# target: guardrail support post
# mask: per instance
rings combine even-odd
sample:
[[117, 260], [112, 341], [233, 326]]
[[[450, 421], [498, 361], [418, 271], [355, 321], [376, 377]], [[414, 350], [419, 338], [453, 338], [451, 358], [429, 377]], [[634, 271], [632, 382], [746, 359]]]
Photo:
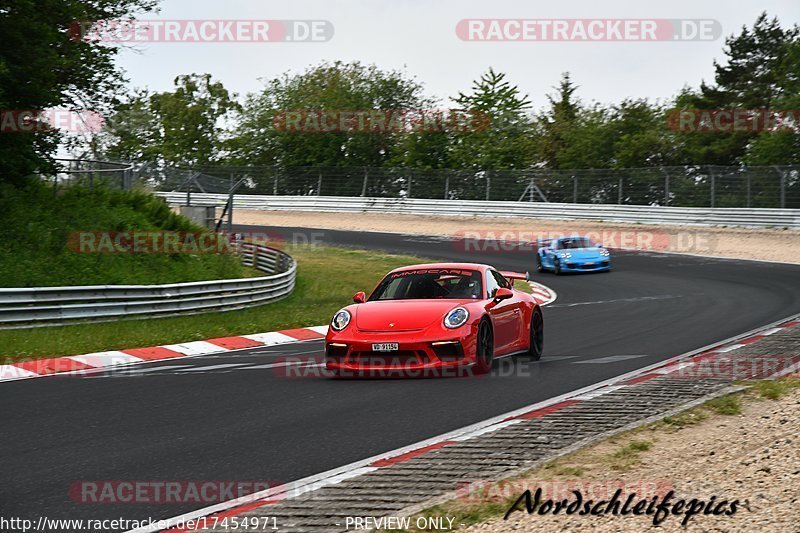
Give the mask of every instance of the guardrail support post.
[[751, 176], [749, 172], [748, 172], [746, 176], [746, 207], [750, 208], [751, 206]]
[[577, 176], [573, 176], [573, 203], [578, 203], [578, 178]]
[[715, 203], [716, 183], [715, 176], [711, 170], [710, 171], [710, 175], [711, 179], [710, 186], [710, 207], [713, 208], [715, 207]]
[[365, 197], [366, 195], [367, 190], [368, 174], [368, 169], [369, 168], [365, 167], [364, 172], [364, 177], [362, 186], [361, 197]]
[[781, 172], [777, 167], [774, 168], [779, 172], [780, 176], [780, 208], [784, 209], [786, 206], [786, 184], [785, 173]]

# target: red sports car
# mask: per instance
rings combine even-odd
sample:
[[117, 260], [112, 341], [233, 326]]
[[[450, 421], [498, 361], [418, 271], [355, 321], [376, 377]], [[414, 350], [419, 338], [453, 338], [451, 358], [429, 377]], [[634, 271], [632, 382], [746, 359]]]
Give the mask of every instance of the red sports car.
[[335, 376], [350, 375], [379, 375], [435, 373], [442, 371], [471, 367], [474, 373], [490, 372], [494, 358], [522, 353], [534, 360], [541, 358], [543, 343], [543, 319], [540, 307], [529, 294], [513, 289], [513, 279], [527, 279], [527, 274], [498, 271], [488, 265], [465, 263], [442, 263], [414, 265], [393, 270], [379, 283], [368, 298], [363, 291], [353, 297], [355, 304], [347, 306], [333, 316], [325, 341], [326, 366]]

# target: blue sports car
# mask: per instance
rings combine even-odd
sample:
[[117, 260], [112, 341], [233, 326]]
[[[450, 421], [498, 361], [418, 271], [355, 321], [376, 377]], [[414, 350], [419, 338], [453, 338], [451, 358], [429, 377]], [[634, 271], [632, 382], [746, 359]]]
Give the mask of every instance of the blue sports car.
[[538, 271], [552, 270], [556, 275], [565, 272], [596, 272], [609, 271], [611, 267], [611, 253], [601, 245], [594, 244], [588, 237], [574, 236], [551, 239], [539, 239], [537, 253]]

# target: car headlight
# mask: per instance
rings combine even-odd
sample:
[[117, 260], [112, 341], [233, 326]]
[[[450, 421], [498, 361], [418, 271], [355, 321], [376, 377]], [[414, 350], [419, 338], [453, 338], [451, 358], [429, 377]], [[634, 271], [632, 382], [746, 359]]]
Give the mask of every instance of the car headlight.
[[463, 307], [457, 307], [446, 314], [444, 318], [444, 324], [447, 328], [454, 329], [459, 327], [465, 324], [469, 317], [469, 312]]
[[331, 322], [331, 327], [336, 331], [341, 331], [347, 327], [351, 320], [351, 316], [348, 311], [343, 309], [336, 313], [333, 318]]
[[610, 252], [608, 250], [604, 249], [600, 251], [600, 253], [602, 256], [606, 256], [606, 257], [610, 256]]
[[568, 252], [560, 254], [560, 258], [566, 259], [571, 258], [571, 253]]

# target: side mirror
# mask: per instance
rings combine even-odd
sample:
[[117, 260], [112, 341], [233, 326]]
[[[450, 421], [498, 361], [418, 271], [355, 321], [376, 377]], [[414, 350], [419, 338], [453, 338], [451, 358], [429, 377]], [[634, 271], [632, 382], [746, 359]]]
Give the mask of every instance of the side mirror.
[[503, 287], [498, 289], [495, 293], [494, 300], [499, 301], [505, 300], [513, 297], [513, 291], [508, 288]]
[[358, 304], [363, 303], [366, 301], [366, 296], [364, 292], [360, 291], [353, 296], [353, 301]]
[[603, 248], [603, 244], [599, 243], [595, 246], [598, 248]]

